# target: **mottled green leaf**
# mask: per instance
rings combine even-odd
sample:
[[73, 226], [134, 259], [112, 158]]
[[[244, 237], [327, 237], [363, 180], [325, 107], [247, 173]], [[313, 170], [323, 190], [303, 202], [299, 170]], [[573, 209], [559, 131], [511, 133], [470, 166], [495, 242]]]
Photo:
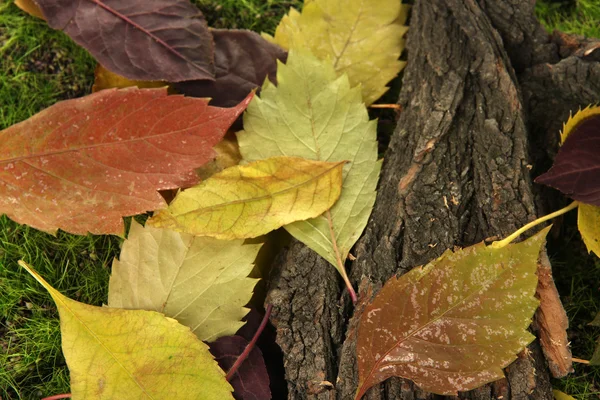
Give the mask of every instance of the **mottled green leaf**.
[[535, 338], [527, 329], [538, 305], [536, 297], [538, 257], [549, 227], [527, 240], [498, 249], [481, 243], [455, 252], [448, 250], [439, 258], [400, 277], [392, 277], [375, 298], [363, 311], [358, 331], [357, 351], [359, 383], [356, 399], [360, 399], [370, 387], [392, 376], [398, 376], [411, 379], [426, 391], [444, 395], [456, 395], [458, 391], [466, 391], [504, 377], [503, 368], [516, 359], [517, 354]]

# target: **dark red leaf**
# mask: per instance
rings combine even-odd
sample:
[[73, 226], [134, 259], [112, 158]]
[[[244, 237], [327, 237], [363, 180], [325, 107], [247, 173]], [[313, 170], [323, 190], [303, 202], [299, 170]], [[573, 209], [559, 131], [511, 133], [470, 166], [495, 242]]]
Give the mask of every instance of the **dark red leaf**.
[[223, 107], [228, 107], [238, 103], [254, 89], [260, 87], [268, 76], [274, 83], [276, 78], [277, 60], [286, 61], [287, 53], [279, 47], [267, 41], [254, 32], [245, 30], [211, 30], [214, 38], [215, 46], [216, 79], [214, 82], [208, 81], [201, 81], [183, 82], [175, 85], [175, 89], [183, 94], [196, 97], [208, 97], [212, 98], [211, 104]]
[[206, 22], [200, 10], [186, 0], [36, 0], [50, 26], [64, 31], [76, 42], [85, 48], [103, 65], [111, 71], [130, 79], [147, 81], [160, 80], [172, 82], [197, 79], [214, 79], [214, 65], [213, 42]]
[[113, 89], [101, 91], [83, 98], [60, 102], [27, 120], [0, 132], [0, 214], [6, 214], [15, 221], [52, 233], [59, 228], [72, 233], [123, 234], [123, 216], [132, 215], [164, 207], [165, 203], [158, 191], [192, 184], [198, 181], [194, 169], [212, 160], [216, 155], [213, 148], [223, 137], [229, 127], [245, 109], [252, 96], [234, 108], [224, 109], [209, 106], [206, 100], [167, 95], [167, 88], [147, 89], [128, 88], [120, 90]]
[[600, 115], [593, 115], [584, 119], [571, 129], [564, 143], [559, 151], [551, 169], [537, 178], [536, 182], [556, 188], [568, 196], [583, 203], [600, 206]]
[[[247, 358], [230, 381], [230, 383], [234, 388], [234, 397], [238, 400], [270, 400], [271, 396], [269, 385], [269, 376], [264, 362], [262, 353], [258, 347], [254, 347]], [[223, 370], [228, 371], [248, 344], [247, 340], [239, 336], [222, 337], [210, 344], [210, 350]]]

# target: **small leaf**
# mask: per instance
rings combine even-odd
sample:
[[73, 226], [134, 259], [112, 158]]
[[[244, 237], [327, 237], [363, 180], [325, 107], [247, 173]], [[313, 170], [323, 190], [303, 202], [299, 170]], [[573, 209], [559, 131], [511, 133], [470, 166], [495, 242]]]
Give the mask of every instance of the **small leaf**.
[[100, 64], [98, 64], [95, 69], [94, 76], [95, 74], [95, 80], [92, 88], [92, 92], [113, 88], [125, 88], [134, 86], [140, 88], [159, 88], [169, 85], [165, 82], [159, 81], [147, 81], [131, 80], [108, 70]]
[[211, 342], [222, 336], [233, 335], [244, 323], [240, 321], [249, 311], [244, 307], [251, 299], [257, 279], [247, 278], [253, 268], [253, 263], [262, 244], [244, 245], [242, 241], [220, 241], [212, 238], [198, 237], [149, 226], [144, 228], [133, 220], [131, 229], [121, 251], [120, 260], [114, 260], [109, 286], [108, 305], [112, 307], [158, 311], [189, 327], [201, 340]]
[[235, 166], [227, 169], [196, 186], [180, 192], [166, 210], [160, 210], [148, 221], [153, 226], [173, 229], [196, 235], [210, 236], [220, 239], [250, 238], [260, 236], [291, 222], [312, 218], [323, 213], [333, 205], [339, 197], [341, 191], [343, 162], [332, 163], [311, 161], [293, 157], [277, 157], [251, 163], [244, 166]]
[[174, 82], [197, 79], [213, 80], [215, 71], [213, 41], [206, 22], [200, 10], [187, 0], [92, 0], [84, 1], [62, 0], [35, 0], [51, 28], [62, 30], [81, 46], [85, 48], [104, 66], [113, 72], [132, 80]]
[[215, 54], [216, 74], [215, 81], [201, 80], [182, 82], [175, 84], [174, 88], [179, 92], [187, 96], [200, 97], [210, 97], [212, 105], [224, 107], [229, 107], [238, 103], [243, 99], [253, 90], [259, 88], [267, 78], [274, 82], [278, 60], [285, 61], [287, 53], [278, 46], [269, 42], [254, 32], [245, 30], [211, 29], [215, 44]]
[[600, 207], [580, 203], [578, 209], [578, 228], [581, 234], [585, 244], [589, 252], [593, 252], [600, 258]]
[[502, 369], [516, 359], [516, 355], [535, 338], [527, 329], [538, 304], [534, 296], [537, 284], [536, 268], [539, 255], [549, 227], [526, 241], [499, 249], [487, 247], [482, 243], [454, 252], [448, 250], [438, 259], [422, 267], [416, 268], [401, 277], [392, 277], [362, 314], [358, 331], [357, 352], [359, 375], [359, 386], [356, 399], [360, 399], [370, 387], [392, 376], [398, 376], [411, 379], [424, 390], [443, 395], [456, 395], [458, 391], [466, 391], [504, 377]]
[[554, 399], [557, 400], [575, 400], [575, 398], [565, 393], [558, 390], [553, 390]]
[[[271, 400], [271, 394], [269, 384], [269, 377], [261, 350], [255, 345], [249, 355], [236, 372], [231, 379], [230, 382], [234, 389], [234, 397], [238, 400]], [[238, 357], [242, 354], [249, 342], [244, 338], [240, 336], [225, 336], [210, 344], [210, 350], [221, 367], [224, 371], [228, 371], [236, 361]]]
[[34, 0], [16, 0], [14, 4], [22, 10], [26, 12], [31, 15], [41, 19], [45, 19], [43, 15], [43, 14]]
[[550, 170], [538, 177], [535, 181], [555, 188], [572, 198], [586, 204], [600, 206], [600, 107], [592, 107], [578, 113], [568, 121], [562, 134], [563, 143]]
[[275, 156], [288, 155], [331, 162], [346, 160], [351, 160], [344, 168], [343, 190], [340, 199], [327, 214], [307, 221], [297, 222], [284, 227], [293, 235], [331, 263], [344, 275], [343, 265], [352, 247], [363, 232], [375, 201], [377, 183], [381, 165], [377, 160], [376, 121], [370, 121], [366, 108], [362, 101], [359, 87], [352, 89], [346, 75], [338, 78], [331, 63], [319, 60], [305, 51], [291, 50], [286, 64], [280, 64], [277, 71], [278, 85], [265, 84], [261, 96], [250, 104], [244, 116], [244, 131], [238, 133], [241, 154], [247, 162]]
[[407, 30], [406, 23], [408, 7], [399, 0], [315, 0], [305, 4], [301, 13], [292, 8], [289, 14], [283, 17], [273, 37], [263, 34], [268, 39], [286, 49], [308, 49], [321, 60], [331, 60], [338, 74], [347, 74], [352, 86], [361, 85], [363, 101], [369, 106], [387, 91], [387, 83], [397, 76], [406, 63], [398, 60], [405, 46], [403, 37]]
[[232, 399], [232, 389], [225, 379], [225, 375], [214, 360], [208, 349], [188, 328], [156, 312], [90, 306], [67, 298], [54, 289], [30, 267], [22, 261], [18, 263], [46, 288], [56, 303], [60, 315], [63, 350], [71, 378], [72, 399], [165, 399], [169, 398], [186, 399], [198, 399], [215, 400]]
[[129, 88], [120, 90], [106, 90], [82, 98], [60, 102], [27, 120], [0, 132], [0, 214], [4, 213], [17, 222], [53, 233], [59, 228], [72, 233], [123, 234], [123, 216], [138, 214], [164, 207], [166, 203], [157, 191], [193, 184], [198, 180], [193, 170], [213, 159], [216, 154], [211, 148], [220, 141], [227, 130], [245, 108], [252, 96], [231, 110], [209, 107], [206, 100], [167, 95], [166, 89], [145, 89]]

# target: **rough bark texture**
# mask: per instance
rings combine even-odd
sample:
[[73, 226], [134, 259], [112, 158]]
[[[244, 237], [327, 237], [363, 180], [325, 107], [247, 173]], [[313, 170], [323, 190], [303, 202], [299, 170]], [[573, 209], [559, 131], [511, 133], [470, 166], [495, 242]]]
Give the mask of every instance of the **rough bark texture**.
[[[355, 284], [361, 283], [361, 299], [366, 300], [393, 274], [401, 274], [438, 256], [447, 248], [470, 245], [488, 238], [505, 236], [553, 206], [541, 201], [540, 190], [532, 185], [531, 174], [546, 169], [555, 152], [560, 127], [570, 110], [600, 100], [600, 50], [594, 51], [598, 43], [560, 34], [548, 35], [534, 17], [534, 0], [417, 0], [413, 6], [407, 45], [408, 57], [399, 103], [403, 108], [396, 131], [387, 150], [374, 211], [366, 230], [355, 251], [357, 259], [352, 265], [351, 276]], [[275, 305], [272, 321], [278, 332], [278, 342], [283, 349], [289, 399], [352, 399], [356, 390], [355, 331], [363, 304], [359, 303], [353, 313], [334, 269], [325, 261], [296, 241], [275, 263], [268, 300]], [[506, 371], [507, 379], [458, 396], [465, 399], [552, 399], [548, 370], [539, 346], [536, 341]], [[369, 391], [365, 399], [417, 399], [440, 398], [423, 392], [407, 380], [391, 379]]]

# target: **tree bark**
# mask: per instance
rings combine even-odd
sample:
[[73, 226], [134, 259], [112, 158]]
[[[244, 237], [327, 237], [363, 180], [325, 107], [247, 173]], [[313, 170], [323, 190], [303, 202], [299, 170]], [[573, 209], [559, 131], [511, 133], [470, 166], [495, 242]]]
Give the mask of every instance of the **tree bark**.
[[[549, 36], [534, 16], [534, 0], [416, 0], [413, 6], [407, 43], [408, 59], [399, 100], [403, 110], [386, 154], [374, 210], [363, 236], [355, 248], [356, 259], [351, 266], [351, 279], [360, 289], [361, 302], [353, 309], [334, 268], [297, 241], [284, 251], [274, 265], [267, 302], [275, 305], [272, 318], [283, 353], [289, 399], [353, 399], [358, 380], [355, 356], [356, 329], [364, 303], [392, 274], [402, 274], [439, 256], [448, 248], [468, 246], [489, 238], [506, 236], [528, 222], [556, 207], [556, 196], [532, 184], [532, 177], [547, 169], [556, 151], [559, 130], [570, 111], [600, 100], [600, 50], [595, 52], [598, 42], [557, 33]], [[460, 399], [552, 399], [549, 373], [538, 343], [534, 342], [506, 371], [506, 379], [460, 395]], [[423, 392], [407, 380], [395, 378], [369, 390], [364, 399], [417, 399], [444, 398]]]

